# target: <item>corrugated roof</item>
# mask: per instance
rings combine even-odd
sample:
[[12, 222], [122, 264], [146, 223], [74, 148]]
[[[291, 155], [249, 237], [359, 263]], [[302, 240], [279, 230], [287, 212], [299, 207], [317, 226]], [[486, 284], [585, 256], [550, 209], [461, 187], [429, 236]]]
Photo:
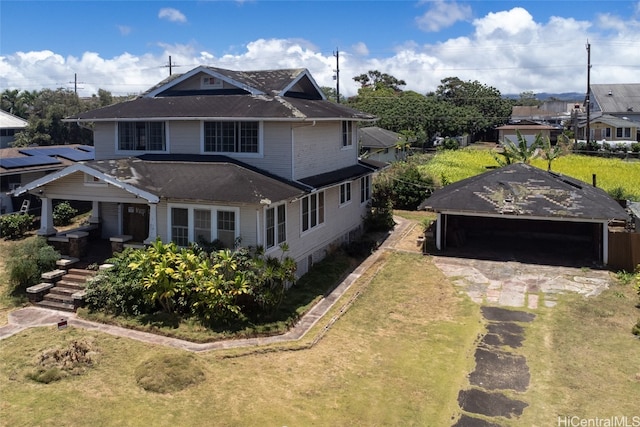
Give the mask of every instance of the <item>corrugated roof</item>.
[[602, 189], [572, 178], [520, 163], [516, 163], [454, 183], [436, 191], [420, 205], [420, 209], [476, 214], [514, 216], [520, 218], [532, 217], [561, 219], [566, 218], [600, 220], [625, 220], [629, 218], [626, 211]]

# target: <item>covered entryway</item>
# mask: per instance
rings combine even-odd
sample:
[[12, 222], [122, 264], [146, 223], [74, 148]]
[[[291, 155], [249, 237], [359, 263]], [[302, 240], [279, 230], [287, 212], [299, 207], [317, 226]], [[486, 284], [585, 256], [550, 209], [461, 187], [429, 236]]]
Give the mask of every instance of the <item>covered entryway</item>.
[[149, 235], [149, 215], [150, 209], [148, 205], [124, 203], [122, 217], [123, 234], [131, 236], [133, 242], [144, 242]]

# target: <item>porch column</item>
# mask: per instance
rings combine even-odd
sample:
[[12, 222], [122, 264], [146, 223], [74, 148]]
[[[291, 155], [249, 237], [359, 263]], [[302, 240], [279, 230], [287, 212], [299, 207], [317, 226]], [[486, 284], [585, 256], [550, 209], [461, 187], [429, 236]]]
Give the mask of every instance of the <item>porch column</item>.
[[149, 234], [143, 243], [149, 244], [155, 241], [158, 235], [157, 230], [157, 203], [149, 203]]
[[602, 250], [602, 259], [603, 265], [608, 265], [608, 249], [609, 243], [608, 222], [604, 221], [602, 225], [602, 243], [603, 241]]
[[43, 197], [41, 199], [41, 224], [40, 228], [37, 233], [37, 235], [46, 236], [53, 235], [57, 233], [57, 229], [55, 227], [54, 229], [52, 212], [53, 210], [52, 203], [52, 199]]
[[89, 223], [92, 224], [96, 224], [100, 222], [99, 207], [99, 202], [95, 200], [93, 201], [92, 202], [92, 208], [91, 215], [89, 219]]
[[437, 216], [436, 225], [436, 235], [435, 239], [436, 247], [438, 250], [442, 250], [442, 245], [441, 241], [442, 237], [442, 222], [443, 218], [442, 214], [438, 212]]

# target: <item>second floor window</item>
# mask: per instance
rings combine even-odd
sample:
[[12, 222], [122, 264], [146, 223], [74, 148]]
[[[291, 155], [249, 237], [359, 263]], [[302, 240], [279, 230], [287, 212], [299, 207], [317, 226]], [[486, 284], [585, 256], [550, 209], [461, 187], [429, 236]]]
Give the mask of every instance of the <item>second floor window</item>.
[[124, 151], [166, 151], [165, 122], [118, 122], [118, 149]]
[[204, 122], [204, 151], [210, 153], [259, 153], [259, 122]]
[[349, 121], [343, 121], [342, 124], [342, 146], [345, 147], [351, 147], [353, 144], [353, 123]]

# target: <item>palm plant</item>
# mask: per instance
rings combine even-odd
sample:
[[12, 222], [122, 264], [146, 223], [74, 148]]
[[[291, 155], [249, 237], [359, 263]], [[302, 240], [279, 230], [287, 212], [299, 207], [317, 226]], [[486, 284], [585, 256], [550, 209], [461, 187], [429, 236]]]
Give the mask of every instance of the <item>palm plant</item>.
[[[522, 135], [519, 130], [516, 130], [517, 139], [517, 143], [515, 143], [506, 137], [501, 143], [503, 149], [502, 152], [494, 153], [493, 158], [502, 166], [518, 163], [530, 164], [533, 159], [539, 156], [539, 151], [537, 150], [543, 146], [543, 138], [541, 133], [536, 135], [534, 141], [530, 144]], [[503, 159], [499, 158], [497, 154], [503, 156]]]

